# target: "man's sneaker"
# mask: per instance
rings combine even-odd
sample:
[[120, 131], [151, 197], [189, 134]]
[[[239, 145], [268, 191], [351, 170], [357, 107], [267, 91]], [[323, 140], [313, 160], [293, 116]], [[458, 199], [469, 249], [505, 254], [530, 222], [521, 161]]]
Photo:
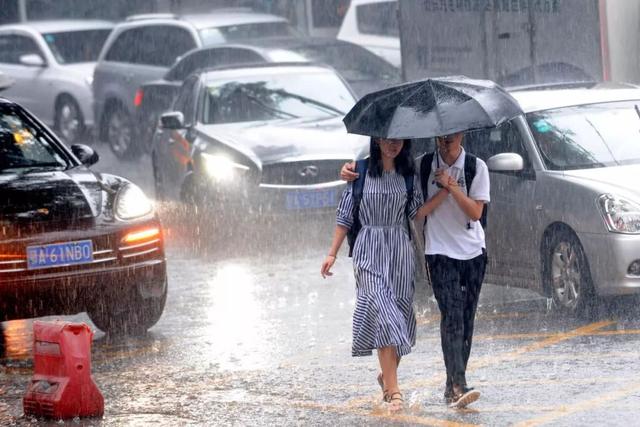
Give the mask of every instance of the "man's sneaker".
[[453, 389], [449, 387], [448, 387], [445, 389], [444, 396], [445, 401], [447, 404], [451, 404], [454, 400], [454, 396]]
[[461, 392], [456, 395], [452, 396], [452, 401], [449, 405], [450, 409], [451, 408], [461, 409], [478, 400], [480, 396], [480, 392], [471, 388], [465, 388]]

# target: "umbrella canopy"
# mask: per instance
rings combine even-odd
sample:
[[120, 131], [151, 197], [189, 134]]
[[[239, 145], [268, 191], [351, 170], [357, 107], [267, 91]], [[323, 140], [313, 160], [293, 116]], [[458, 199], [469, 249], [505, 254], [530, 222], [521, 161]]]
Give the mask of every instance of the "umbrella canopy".
[[423, 138], [450, 134], [463, 131], [497, 126], [523, 113], [517, 101], [501, 87], [492, 81], [470, 79], [459, 75], [458, 77], [434, 78], [411, 82], [364, 95], [343, 119], [348, 132], [371, 136], [393, 138]]

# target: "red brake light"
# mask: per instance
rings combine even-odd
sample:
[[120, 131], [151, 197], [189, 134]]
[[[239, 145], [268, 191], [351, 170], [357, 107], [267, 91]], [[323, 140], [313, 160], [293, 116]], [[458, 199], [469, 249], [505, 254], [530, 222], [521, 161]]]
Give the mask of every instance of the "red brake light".
[[135, 107], [139, 107], [142, 103], [143, 99], [143, 93], [142, 89], [138, 89], [135, 94], [134, 101], [134, 105]]

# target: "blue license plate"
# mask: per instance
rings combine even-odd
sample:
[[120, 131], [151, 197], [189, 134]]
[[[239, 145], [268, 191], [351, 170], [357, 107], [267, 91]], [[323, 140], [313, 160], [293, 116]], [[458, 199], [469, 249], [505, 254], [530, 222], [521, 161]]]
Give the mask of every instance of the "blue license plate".
[[286, 194], [286, 208], [289, 210], [315, 209], [320, 208], [333, 207], [337, 206], [337, 190], [333, 189], [327, 190], [318, 190], [296, 191], [292, 191]]
[[31, 246], [27, 247], [27, 265], [28, 269], [36, 269], [67, 265], [75, 265], [93, 262], [93, 249], [91, 240], [85, 240], [83, 241], [78, 241], [53, 244], [38, 246]]

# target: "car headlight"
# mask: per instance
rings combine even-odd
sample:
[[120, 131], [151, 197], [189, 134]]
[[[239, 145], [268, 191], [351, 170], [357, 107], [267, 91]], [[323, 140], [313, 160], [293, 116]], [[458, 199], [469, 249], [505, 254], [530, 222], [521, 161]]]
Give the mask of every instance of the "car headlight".
[[93, 76], [89, 76], [85, 78], [85, 80], [86, 84], [90, 87], [92, 87], [93, 81]]
[[631, 201], [608, 194], [599, 197], [598, 201], [607, 227], [609, 231], [613, 232], [629, 234], [640, 234], [640, 205]]
[[138, 218], [147, 215], [153, 211], [153, 206], [151, 202], [140, 188], [134, 184], [128, 183], [122, 187], [116, 195], [115, 206], [115, 213], [118, 218], [124, 220], [128, 220]]
[[218, 181], [231, 181], [240, 173], [244, 173], [250, 169], [249, 167], [235, 162], [228, 156], [220, 154], [212, 154], [202, 153], [202, 156], [204, 168], [208, 176]]

